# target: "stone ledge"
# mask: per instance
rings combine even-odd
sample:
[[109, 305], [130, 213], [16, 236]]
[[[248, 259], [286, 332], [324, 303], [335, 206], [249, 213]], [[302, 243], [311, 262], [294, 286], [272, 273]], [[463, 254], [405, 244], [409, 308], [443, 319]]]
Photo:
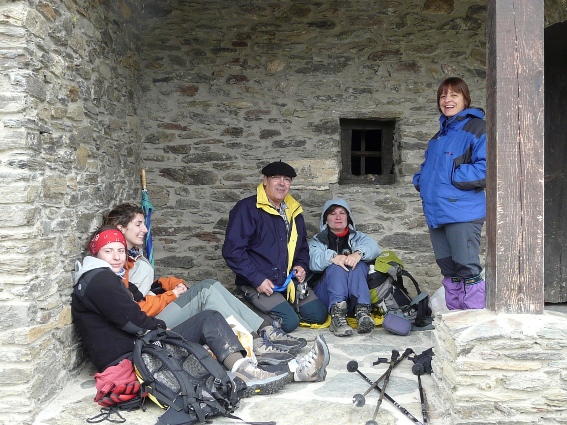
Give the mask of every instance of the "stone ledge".
[[543, 315], [499, 314], [486, 310], [470, 310], [446, 313], [435, 318], [436, 328], [433, 339], [435, 356], [433, 361], [434, 377], [440, 396], [436, 401], [441, 412], [447, 413], [453, 425], [476, 423], [493, 424], [508, 422], [511, 411], [522, 423], [540, 423], [541, 417], [567, 421], [567, 392], [562, 375], [565, 365], [565, 342], [567, 338], [567, 314], [546, 310]]

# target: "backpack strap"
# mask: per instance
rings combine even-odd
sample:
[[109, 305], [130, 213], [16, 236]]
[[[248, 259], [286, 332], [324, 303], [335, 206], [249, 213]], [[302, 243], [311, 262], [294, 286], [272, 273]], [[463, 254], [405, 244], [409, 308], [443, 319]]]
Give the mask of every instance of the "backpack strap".
[[[226, 399], [223, 394], [229, 395], [229, 404], [228, 409], [235, 406], [238, 402], [239, 398], [235, 386], [234, 382], [230, 379], [224, 366], [211, 356], [209, 352], [200, 345], [194, 342], [185, 340], [184, 338], [178, 335], [179, 339], [170, 342], [174, 344], [182, 347], [191, 353], [207, 370], [214, 377], [214, 387], [211, 394], [218, 400]], [[225, 408], [219, 409], [221, 412], [225, 412]], [[176, 335], [173, 331], [167, 331]], [[220, 388], [221, 393], [218, 392]]]
[[400, 276], [405, 276], [409, 278], [413, 283], [417, 294], [419, 294], [423, 291], [420, 290], [418, 282], [416, 280], [409, 272], [402, 268], [400, 274], [402, 275]]
[[416, 305], [421, 301], [429, 296], [428, 295], [428, 294], [424, 292], [422, 292], [417, 295], [417, 296], [413, 298], [409, 305], [409, 306]]
[[[200, 407], [197, 402], [197, 395], [191, 383], [177, 361], [172, 360], [168, 354], [160, 347], [153, 344], [148, 344], [143, 351], [156, 358], [162, 363], [165, 369], [172, 373], [180, 385], [180, 389], [179, 393], [182, 397], [182, 404], [180, 407], [178, 394], [154, 380], [150, 382], [143, 382], [147, 385], [151, 385], [152, 390], [148, 391], [153, 396], [161, 402], [179, 411], [189, 411], [190, 405], [196, 408], [195, 413], [199, 416]], [[149, 370], [146, 376], [150, 375]], [[158, 389], [156, 384], [160, 384]]]

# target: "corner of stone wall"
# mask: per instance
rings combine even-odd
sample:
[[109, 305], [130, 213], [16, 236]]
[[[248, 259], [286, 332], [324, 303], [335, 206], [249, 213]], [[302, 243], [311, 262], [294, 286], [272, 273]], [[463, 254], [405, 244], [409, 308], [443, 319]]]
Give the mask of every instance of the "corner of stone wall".
[[73, 262], [81, 257], [85, 240], [100, 222], [102, 212], [114, 203], [140, 199], [139, 173], [142, 161], [140, 127], [137, 111], [140, 95], [135, 23], [126, 2], [100, 2], [84, 8], [81, 1], [0, 1], [0, 271], [0, 400], [0, 425], [31, 424], [36, 414], [73, 376], [85, 358], [72, 324], [69, 300], [73, 285]]
[[567, 364], [566, 352], [567, 342], [567, 315], [561, 313], [546, 311], [541, 315], [499, 314], [486, 310], [453, 311], [435, 318], [436, 329], [433, 333], [434, 346], [433, 377], [438, 388], [439, 399], [433, 401], [440, 416], [451, 417], [449, 424], [494, 424], [511, 423], [518, 424], [557, 423], [567, 421], [567, 375], [565, 371]]

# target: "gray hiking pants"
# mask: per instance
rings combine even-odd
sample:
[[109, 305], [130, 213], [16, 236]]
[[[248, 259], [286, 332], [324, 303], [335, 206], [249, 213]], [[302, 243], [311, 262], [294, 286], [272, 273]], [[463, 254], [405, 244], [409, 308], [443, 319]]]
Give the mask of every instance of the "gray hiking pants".
[[480, 274], [482, 270], [479, 253], [481, 233], [483, 222], [468, 222], [466, 223], [456, 223], [448, 224], [436, 229], [430, 228], [429, 233], [434, 252], [435, 258], [443, 276], [456, 277], [463, 279], [469, 278]]
[[219, 282], [212, 279], [206, 279], [191, 287], [163, 310], [156, 317], [164, 321], [169, 328], [173, 328], [198, 313], [205, 310], [214, 310], [219, 312], [225, 319], [233, 315], [249, 332], [256, 332], [263, 323], [263, 319], [244, 304], [233, 295]]

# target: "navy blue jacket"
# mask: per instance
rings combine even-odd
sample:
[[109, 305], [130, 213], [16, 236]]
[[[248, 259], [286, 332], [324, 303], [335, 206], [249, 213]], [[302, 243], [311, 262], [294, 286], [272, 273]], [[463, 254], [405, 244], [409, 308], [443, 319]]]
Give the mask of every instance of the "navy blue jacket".
[[295, 226], [297, 241], [291, 241], [290, 249], [293, 253], [293, 258], [289, 258], [288, 251], [288, 243], [289, 239], [284, 221], [277, 211], [267, 203], [267, 199], [263, 188], [259, 187], [257, 195], [246, 198], [238, 202], [231, 211], [222, 250], [222, 254], [231, 270], [236, 274], [235, 284], [240, 285], [249, 285], [257, 287], [268, 277], [276, 286], [282, 285], [291, 269], [295, 266], [300, 266], [308, 272], [309, 260], [309, 251], [304, 220], [300, 204], [288, 194], [284, 200], [288, 207]]
[[486, 215], [486, 202], [484, 189], [486, 185], [486, 123], [484, 119], [484, 114], [480, 109], [468, 108], [449, 118], [443, 115], [440, 118], [440, 130], [429, 142], [420, 171], [413, 176], [413, 184], [420, 193], [426, 220], [429, 227], [437, 228], [446, 224], [484, 220]]

